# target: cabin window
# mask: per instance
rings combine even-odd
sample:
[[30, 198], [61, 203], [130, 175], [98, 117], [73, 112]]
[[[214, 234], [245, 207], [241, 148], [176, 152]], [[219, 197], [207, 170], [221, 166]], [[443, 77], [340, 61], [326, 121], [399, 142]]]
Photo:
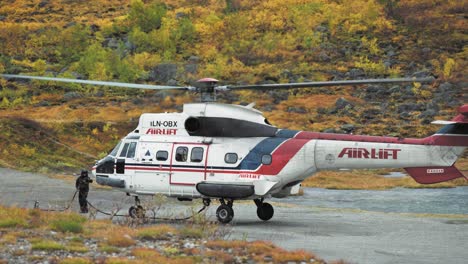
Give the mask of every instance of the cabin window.
[[262, 162], [262, 164], [266, 165], [270, 165], [272, 161], [272, 156], [270, 154], [267, 154], [263, 155], [261, 160]]
[[132, 142], [129, 147], [128, 150], [126, 157], [129, 158], [134, 158], [135, 156], [136, 144], [137, 144], [136, 142]]
[[121, 152], [119, 157], [126, 157], [129, 145], [129, 143], [125, 143], [123, 148]]
[[168, 158], [168, 152], [166, 151], [157, 151], [156, 155], [156, 159], [159, 161], [166, 161]]
[[233, 164], [237, 162], [238, 160], [238, 155], [235, 153], [227, 153], [225, 156], [225, 162], [229, 164]]
[[121, 143], [120, 141], [114, 149], [113, 149], [109, 155], [112, 156], [116, 157], [114, 156], [116, 156], [121, 144]]
[[178, 147], [176, 150], [176, 155], [175, 157], [176, 161], [183, 162], [187, 161], [188, 152], [188, 148], [186, 147]]
[[191, 152], [191, 162], [200, 162], [204, 159], [203, 158], [204, 149], [200, 147], [194, 147]]

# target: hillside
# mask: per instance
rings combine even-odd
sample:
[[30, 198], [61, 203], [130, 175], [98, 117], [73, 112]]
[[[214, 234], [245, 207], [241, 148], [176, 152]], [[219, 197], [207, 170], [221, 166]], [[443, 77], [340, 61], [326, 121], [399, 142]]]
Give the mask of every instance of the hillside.
[[[234, 0], [160, 1], [98, 0], [94, 1], [46, 0], [8, 0], [0, 2], [0, 72], [144, 83], [185, 85], [203, 77], [214, 77], [225, 83], [277, 83], [316, 80], [350, 79], [407, 76], [436, 76], [438, 81], [430, 85], [403, 85], [344, 87], [267, 92], [247, 91], [220, 95], [221, 102], [246, 104], [254, 101], [274, 125], [284, 128], [318, 131], [350, 132], [360, 134], [420, 137], [433, 133], [439, 128], [427, 124], [434, 119], [450, 119], [458, 106], [467, 102], [467, 68], [466, 25], [464, 15], [468, 11], [462, 1], [422, 0], [360, 0], [350, 1], [316, 0], [256, 1]], [[0, 78], [0, 131], [2, 155], [0, 165], [43, 172], [72, 171], [90, 164], [105, 153], [123, 136], [135, 126], [135, 122], [142, 112], [180, 111], [182, 103], [196, 100], [196, 95], [174, 92], [137, 91], [65, 84], [32, 82], [9, 82]]]

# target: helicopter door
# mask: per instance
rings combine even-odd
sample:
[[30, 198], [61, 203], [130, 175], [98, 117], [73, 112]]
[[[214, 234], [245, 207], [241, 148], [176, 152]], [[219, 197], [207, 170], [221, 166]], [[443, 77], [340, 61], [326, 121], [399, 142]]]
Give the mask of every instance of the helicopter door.
[[169, 193], [169, 187], [170, 159], [170, 155], [172, 148], [172, 143], [154, 142], [140, 142], [138, 147], [137, 162], [134, 164], [135, 170], [132, 180], [132, 185], [135, 189], [137, 193], [145, 194], [164, 193]]
[[171, 160], [171, 170], [170, 185], [193, 186], [197, 183], [206, 179], [207, 154], [209, 147], [209, 145], [204, 144], [182, 143], [174, 143]]

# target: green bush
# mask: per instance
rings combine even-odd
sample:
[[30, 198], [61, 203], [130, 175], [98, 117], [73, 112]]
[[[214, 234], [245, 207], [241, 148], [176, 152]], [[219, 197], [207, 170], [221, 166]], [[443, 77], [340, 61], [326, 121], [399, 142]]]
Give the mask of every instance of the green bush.
[[64, 246], [54, 241], [46, 240], [42, 241], [40, 241], [32, 244], [32, 250], [40, 250], [49, 251], [64, 250], [65, 248]]
[[204, 233], [202, 229], [203, 228], [197, 228], [199, 229], [186, 227], [180, 230], [180, 236], [181, 236], [185, 238], [193, 238], [198, 239], [203, 237]]
[[166, 8], [164, 4], [154, 1], [152, 4], [146, 5], [140, 0], [133, 0], [131, 4], [128, 17], [132, 25], [139, 27], [143, 31], [147, 33], [154, 29], [159, 29], [162, 23], [162, 19], [166, 14]]
[[81, 223], [72, 221], [62, 220], [58, 220], [53, 222], [52, 223], [52, 227], [54, 230], [62, 232], [81, 233], [83, 232], [83, 227]]
[[24, 221], [20, 219], [4, 219], [0, 220], [0, 228], [15, 228], [15, 227], [24, 225]]

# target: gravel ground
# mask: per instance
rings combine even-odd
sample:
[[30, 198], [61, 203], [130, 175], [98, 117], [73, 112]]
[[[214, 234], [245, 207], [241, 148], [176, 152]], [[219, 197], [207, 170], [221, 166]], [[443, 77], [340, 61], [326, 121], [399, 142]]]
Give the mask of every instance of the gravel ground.
[[[286, 249], [306, 249], [327, 260], [343, 259], [355, 263], [465, 263], [468, 258], [466, 247], [468, 243], [468, 215], [451, 216], [447, 215], [423, 215], [374, 212], [349, 209], [320, 208], [304, 205], [292, 205], [285, 200], [281, 204], [275, 203], [275, 217], [268, 222], [261, 222], [256, 216], [254, 203], [242, 202], [234, 204], [235, 217], [231, 225], [226, 227], [231, 239], [268, 240]], [[74, 192], [74, 186], [70, 183], [45, 177], [45, 176], [0, 168], [0, 194], [2, 204], [33, 208], [34, 200], [38, 200], [41, 207], [60, 207], [67, 204]], [[111, 190], [103, 190], [92, 188], [88, 199], [100, 208], [110, 210], [119, 206], [124, 214], [133, 201], [120, 192]], [[193, 207], [188, 203], [179, 203], [170, 198], [161, 213], [165, 215], [179, 216], [187, 214]], [[215, 219], [216, 206], [211, 206], [206, 213], [209, 218]], [[77, 210], [76, 200], [72, 209]], [[458, 201], [466, 204], [467, 201]]]

